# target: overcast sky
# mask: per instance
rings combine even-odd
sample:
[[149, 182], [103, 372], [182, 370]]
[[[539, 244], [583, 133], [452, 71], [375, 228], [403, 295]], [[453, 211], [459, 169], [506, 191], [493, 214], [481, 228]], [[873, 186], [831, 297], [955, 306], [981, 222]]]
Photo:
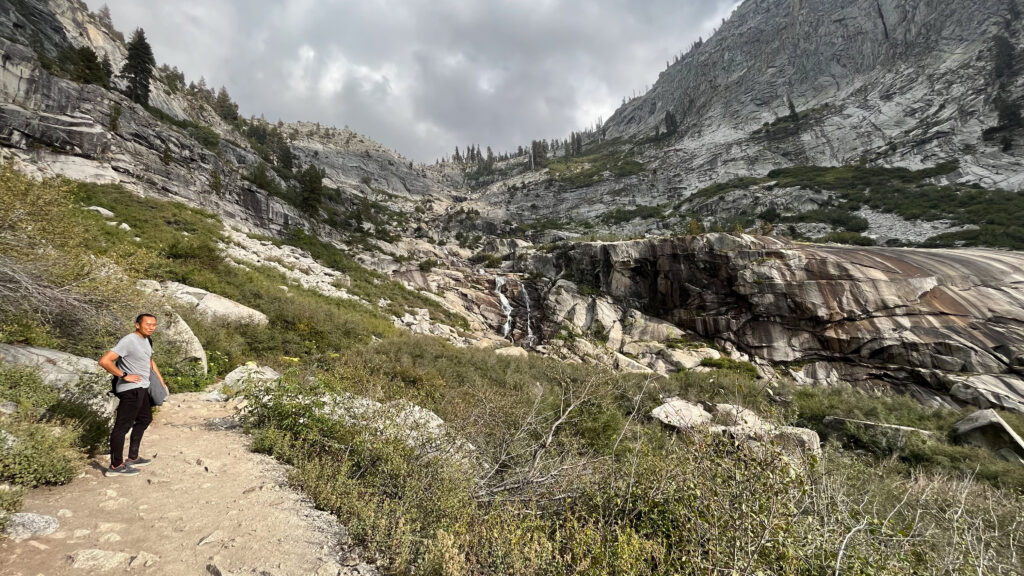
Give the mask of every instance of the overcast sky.
[[417, 161], [429, 162], [473, 142], [503, 152], [536, 138], [565, 138], [570, 131], [592, 125], [598, 117], [608, 118], [626, 97], [653, 83], [669, 59], [686, 49], [698, 36], [706, 37], [738, 3], [734, 0], [267, 0], [87, 0], [91, 9], [108, 4], [116, 27], [128, 36], [133, 28], [143, 26], [158, 62], [179, 67], [190, 82], [204, 76], [212, 87], [226, 86], [244, 116], [264, 114], [268, 120], [304, 120], [342, 127], [346, 125]]

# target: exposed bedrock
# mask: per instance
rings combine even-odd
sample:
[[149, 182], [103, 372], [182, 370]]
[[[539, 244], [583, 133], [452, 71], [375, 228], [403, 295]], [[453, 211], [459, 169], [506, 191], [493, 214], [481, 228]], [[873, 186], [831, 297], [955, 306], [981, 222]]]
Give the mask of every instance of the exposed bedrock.
[[[925, 387], [940, 398], [1024, 412], [1024, 256], [1020, 253], [980, 249], [940, 250], [802, 245], [779, 239], [744, 235], [709, 234], [694, 236], [609, 243], [583, 243], [560, 255], [554, 265], [559, 273], [579, 284], [597, 287], [620, 302], [710, 338], [723, 338], [749, 353], [776, 363], [792, 362], [797, 369], [812, 359], [815, 374], [835, 372], [847, 379], [900, 385], [912, 391]], [[550, 257], [542, 263], [551, 268]]]

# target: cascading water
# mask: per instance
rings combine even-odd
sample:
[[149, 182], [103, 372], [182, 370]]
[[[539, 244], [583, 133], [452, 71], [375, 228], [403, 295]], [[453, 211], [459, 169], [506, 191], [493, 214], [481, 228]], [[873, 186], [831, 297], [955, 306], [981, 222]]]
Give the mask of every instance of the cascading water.
[[503, 327], [502, 335], [506, 338], [510, 337], [512, 326], [512, 307], [508, 300], [501, 290], [505, 283], [505, 279], [499, 275], [495, 275], [495, 292], [498, 296], [501, 307], [506, 316], [506, 321]]
[[525, 303], [526, 313], [526, 322], [527, 334], [524, 340], [523, 345], [528, 347], [532, 347], [534, 340], [534, 336], [532, 330], [530, 300], [527, 288], [525, 284], [521, 285], [520, 295]]

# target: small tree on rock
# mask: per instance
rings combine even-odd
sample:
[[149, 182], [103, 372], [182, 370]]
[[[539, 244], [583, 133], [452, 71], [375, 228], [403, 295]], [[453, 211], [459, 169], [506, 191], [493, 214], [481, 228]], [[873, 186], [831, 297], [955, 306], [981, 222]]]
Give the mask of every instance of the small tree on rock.
[[127, 81], [125, 93], [132, 101], [144, 105], [148, 105], [150, 90], [150, 82], [156, 62], [151, 48], [146, 39], [142, 28], [136, 28], [127, 46], [127, 56], [125, 64], [119, 75]]
[[666, 134], [669, 136], [674, 135], [678, 131], [679, 125], [678, 119], [676, 117], [669, 109], [665, 113], [664, 121]]

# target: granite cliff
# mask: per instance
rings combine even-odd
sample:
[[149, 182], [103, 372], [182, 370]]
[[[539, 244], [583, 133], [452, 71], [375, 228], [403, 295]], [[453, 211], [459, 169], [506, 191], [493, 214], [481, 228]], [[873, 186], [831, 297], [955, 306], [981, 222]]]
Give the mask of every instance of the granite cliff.
[[[804, 382], [826, 383], [847, 380], [868, 386], [886, 383], [930, 402], [963, 402], [1024, 412], [1024, 257], [1018, 253], [987, 250], [932, 250], [800, 245], [774, 238], [709, 234], [681, 238], [605, 243], [582, 243], [553, 259], [560, 276], [580, 285], [595, 287], [625, 308], [637, 310], [709, 339], [723, 341], [756, 358], [767, 360]], [[552, 259], [545, 254], [533, 261], [542, 266], [552, 266]], [[625, 350], [630, 338], [613, 343]]]

